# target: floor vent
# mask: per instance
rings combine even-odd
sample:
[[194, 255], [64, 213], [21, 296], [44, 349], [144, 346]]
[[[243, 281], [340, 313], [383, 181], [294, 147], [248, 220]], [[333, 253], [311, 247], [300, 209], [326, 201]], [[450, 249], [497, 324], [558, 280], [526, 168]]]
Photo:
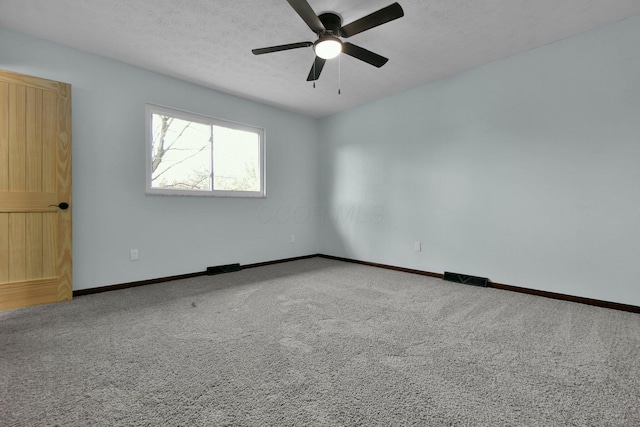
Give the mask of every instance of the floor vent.
[[239, 271], [241, 269], [240, 264], [228, 264], [230, 265], [226, 265], [211, 267], [207, 267], [206, 274], [209, 275], [214, 275], [219, 274]]
[[484, 287], [488, 287], [489, 283], [489, 279], [481, 277], [473, 276], [462, 274], [449, 272], [445, 272], [443, 279], [448, 281], [476, 286]]

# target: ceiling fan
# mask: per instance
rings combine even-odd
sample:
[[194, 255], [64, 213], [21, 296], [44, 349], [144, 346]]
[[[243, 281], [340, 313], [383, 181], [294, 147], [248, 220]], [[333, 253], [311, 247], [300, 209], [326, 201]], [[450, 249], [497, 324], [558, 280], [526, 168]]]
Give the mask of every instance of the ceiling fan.
[[316, 57], [306, 81], [314, 81], [318, 79], [327, 59], [336, 58], [341, 52], [377, 67], [382, 67], [389, 59], [349, 42], [343, 42], [340, 38], [347, 38], [404, 16], [404, 12], [401, 6], [397, 2], [346, 25], [342, 27], [342, 19], [340, 15], [330, 12], [317, 15], [306, 0], [287, 0], [292, 7], [318, 37], [315, 42], [308, 41], [261, 48], [252, 50], [253, 55], [257, 55], [313, 46]]

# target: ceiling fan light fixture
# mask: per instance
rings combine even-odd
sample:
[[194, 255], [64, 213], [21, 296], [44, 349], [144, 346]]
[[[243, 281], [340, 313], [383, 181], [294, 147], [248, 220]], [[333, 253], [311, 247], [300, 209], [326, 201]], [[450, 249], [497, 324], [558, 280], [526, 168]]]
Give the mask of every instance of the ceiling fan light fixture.
[[319, 38], [314, 42], [308, 41], [261, 48], [252, 50], [253, 55], [259, 55], [313, 46], [315, 57], [306, 81], [317, 81], [327, 60], [338, 57], [342, 53], [369, 64], [378, 68], [382, 67], [389, 59], [349, 42], [342, 42], [340, 37], [347, 38], [395, 20], [404, 16], [404, 11], [398, 2], [394, 3], [343, 26], [341, 14], [333, 12], [325, 12], [317, 15], [309, 4], [307, 0], [287, 0], [289, 4], [314, 34]]
[[317, 56], [323, 59], [331, 59], [337, 57], [342, 51], [342, 43], [340, 39], [334, 36], [330, 35], [322, 35], [314, 44], [314, 49]]

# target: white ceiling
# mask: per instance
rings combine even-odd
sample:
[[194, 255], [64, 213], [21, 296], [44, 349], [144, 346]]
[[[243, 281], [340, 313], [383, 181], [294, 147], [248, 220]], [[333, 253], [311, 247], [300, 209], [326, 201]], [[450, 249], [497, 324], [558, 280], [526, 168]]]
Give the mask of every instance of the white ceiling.
[[[251, 53], [252, 48], [315, 40], [315, 36], [285, 0], [4, 0], [0, 0], [0, 25], [15, 30], [225, 92], [313, 117], [322, 117], [396, 93], [635, 15], [640, 14], [640, 0], [398, 0], [405, 12], [404, 17], [354, 36], [348, 41], [390, 58], [389, 62], [379, 69], [345, 55], [340, 59], [342, 95], [338, 95], [338, 59], [328, 61], [315, 89], [306, 81], [314, 56], [312, 47], [256, 56]], [[317, 14], [327, 11], [339, 12], [346, 24], [394, 2], [394, 0], [308, 0]]]

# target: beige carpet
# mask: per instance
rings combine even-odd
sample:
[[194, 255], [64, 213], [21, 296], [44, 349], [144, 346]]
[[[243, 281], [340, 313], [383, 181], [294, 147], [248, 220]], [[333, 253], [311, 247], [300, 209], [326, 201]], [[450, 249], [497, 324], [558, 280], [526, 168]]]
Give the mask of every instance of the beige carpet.
[[298, 426], [478, 425], [483, 426], [640, 425], [640, 315], [493, 289], [471, 287], [425, 277], [319, 258], [315, 258], [226, 274], [79, 297], [73, 302], [0, 312], [0, 426]]

